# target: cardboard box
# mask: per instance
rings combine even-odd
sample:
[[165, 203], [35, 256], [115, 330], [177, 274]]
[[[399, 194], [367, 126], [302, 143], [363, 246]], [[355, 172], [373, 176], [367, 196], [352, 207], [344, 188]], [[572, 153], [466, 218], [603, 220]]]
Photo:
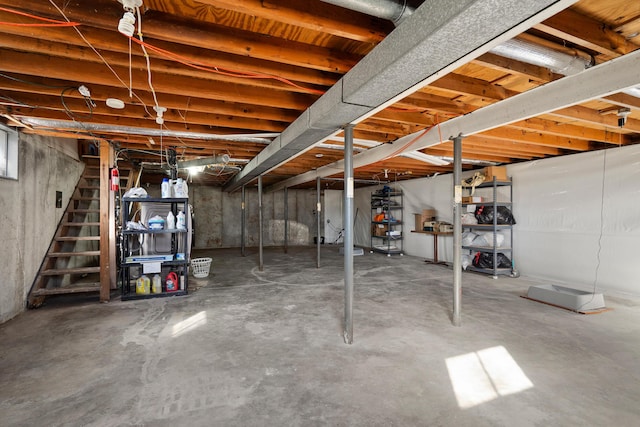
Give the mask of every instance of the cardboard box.
[[379, 236], [383, 237], [386, 236], [387, 228], [387, 226], [383, 224], [372, 224], [372, 235], [375, 236]]
[[480, 196], [463, 196], [462, 199], [462, 203], [468, 204], [466, 203], [481, 203], [483, 202], [483, 198]]
[[423, 221], [422, 220], [422, 214], [414, 214], [415, 223], [414, 228], [414, 230], [419, 231], [421, 231], [423, 226], [422, 225]]
[[423, 209], [421, 214], [422, 222], [431, 221], [435, 221], [436, 219], [437, 213], [435, 209]]
[[414, 216], [415, 223], [414, 230], [423, 230], [424, 223], [434, 221], [436, 220], [436, 209], [423, 209], [421, 213], [415, 213]]
[[498, 181], [508, 181], [506, 167], [504, 166], [490, 166], [485, 168], [484, 169], [484, 174], [486, 178], [485, 182], [492, 181], [494, 176]]

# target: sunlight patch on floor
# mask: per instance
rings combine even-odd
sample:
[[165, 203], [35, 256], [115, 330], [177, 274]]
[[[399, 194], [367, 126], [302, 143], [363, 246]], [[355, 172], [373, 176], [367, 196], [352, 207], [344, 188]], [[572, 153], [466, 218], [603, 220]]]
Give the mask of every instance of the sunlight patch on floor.
[[194, 315], [173, 325], [172, 330], [171, 336], [175, 338], [181, 335], [207, 323], [207, 316], [206, 311], [202, 311]]
[[445, 360], [454, 392], [460, 408], [465, 409], [493, 400], [499, 397], [517, 393], [533, 387], [532, 383], [506, 349], [502, 345], [462, 355], [451, 357]]

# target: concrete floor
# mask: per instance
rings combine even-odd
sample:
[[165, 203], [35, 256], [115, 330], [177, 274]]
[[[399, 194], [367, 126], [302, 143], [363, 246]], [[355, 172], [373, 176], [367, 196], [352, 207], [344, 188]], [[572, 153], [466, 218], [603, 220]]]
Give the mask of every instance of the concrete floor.
[[343, 312], [342, 259], [335, 247], [324, 247], [322, 269], [315, 269], [315, 248], [294, 248], [285, 256], [280, 249], [267, 249], [264, 272], [258, 272], [256, 252], [243, 259], [235, 249], [200, 252], [215, 257], [210, 278], [190, 282], [199, 288], [189, 296], [102, 304], [87, 300], [71, 304], [55, 300], [39, 310], [29, 311], [0, 326], [0, 424], [4, 426], [66, 425], [79, 426], [318, 426], [637, 426], [640, 418], [640, 300], [604, 296], [612, 311], [595, 315], [580, 315], [520, 298], [531, 283], [525, 279], [493, 278], [470, 273], [463, 274], [463, 327], [450, 325], [452, 271], [445, 267], [425, 264], [421, 258], [366, 254], [355, 259], [354, 345], [345, 345], [341, 338]]

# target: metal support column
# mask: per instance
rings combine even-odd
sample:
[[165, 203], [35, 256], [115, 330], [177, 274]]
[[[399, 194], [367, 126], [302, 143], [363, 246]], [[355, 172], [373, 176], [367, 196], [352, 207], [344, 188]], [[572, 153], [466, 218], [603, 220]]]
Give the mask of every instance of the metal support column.
[[321, 215], [322, 211], [321, 198], [320, 191], [321, 193], [321, 179], [319, 176], [316, 180], [317, 201], [316, 210], [316, 215], [317, 237], [316, 241], [317, 251], [317, 268], [320, 268], [320, 261], [321, 239]]
[[262, 189], [262, 177], [261, 174], [258, 178], [258, 204], [259, 210], [258, 208], [259, 214], [259, 271], [263, 271], [263, 212]]
[[244, 184], [241, 188], [241, 254], [243, 257], [246, 256], [245, 247], [245, 243], [246, 237], [245, 239], [246, 217], [246, 199], [245, 188]]
[[454, 146], [454, 170], [453, 175], [454, 207], [453, 211], [454, 225], [453, 248], [453, 309], [452, 322], [454, 326], [461, 326], [461, 274], [462, 270], [461, 263], [461, 236], [462, 232], [461, 223], [461, 211], [462, 191], [461, 180], [462, 164], [461, 160], [462, 156], [462, 135], [453, 138]]
[[352, 344], [353, 340], [353, 320], [352, 316], [353, 306], [354, 271], [353, 252], [354, 237], [353, 239], [354, 225], [353, 213], [354, 209], [354, 187], [353, 154], [353, 125], [349, 124], [344, 128], [344, 217], [343, 224], [345, 232], [344, 237], [344, 271], [345, 293], [345, 309], [344, 328], [343, 335], [345, 343]]
[[284, 189], [284, 253], [288, 253], [288, 230], [289, 226], [288, 221], [288, 189], [286, 186]]

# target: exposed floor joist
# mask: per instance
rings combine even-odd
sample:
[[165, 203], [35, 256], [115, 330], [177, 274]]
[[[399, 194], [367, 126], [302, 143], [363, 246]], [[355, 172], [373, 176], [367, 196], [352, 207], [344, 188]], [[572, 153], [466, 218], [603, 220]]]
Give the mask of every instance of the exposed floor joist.
[[393, 32], [285, 130], [282, 135], [247, 165], [232, 181], [226, 190], [233, 190], [245, 184], [315, 143], [335, 133], [345, 124], [357, 122], [375, 113], [384, 106], [388, 105], [444, 75], [458, 66], [487, 52], [490, 48], [564, 9], [575, 1], [531, 1], [524, 5], [519, 1], [503, 0], [497, 8], [495, 2], [479, 0], [475, 1], [452, 1], [441, 4], [435, 12], [429, 1], [423, 4]]
[[[563, 111], [576, 104], [609, 95], [640, 84], [640, 50], [586, 70], [581, 73], [558, 80], [532, 90], [480, 109], [464, 116], [452, 119], [440, 125], [440, 133], [434, 130], [417, 132], [402, 138], [392, 144], [381, 145], [354, 156], [354, 167], [361, 167], [399, 154], [403, 152], [427, 148], [441, 143], [440, 134], [445, 138], [460, 135], [467, 136], [476, 134], [543, 114]], [[339, 161], [281, 182], [267, 189], [272, 191], [305, 183], [314, 180], [318, 177], [330, 176], [343, 167], [343, 162]]]

